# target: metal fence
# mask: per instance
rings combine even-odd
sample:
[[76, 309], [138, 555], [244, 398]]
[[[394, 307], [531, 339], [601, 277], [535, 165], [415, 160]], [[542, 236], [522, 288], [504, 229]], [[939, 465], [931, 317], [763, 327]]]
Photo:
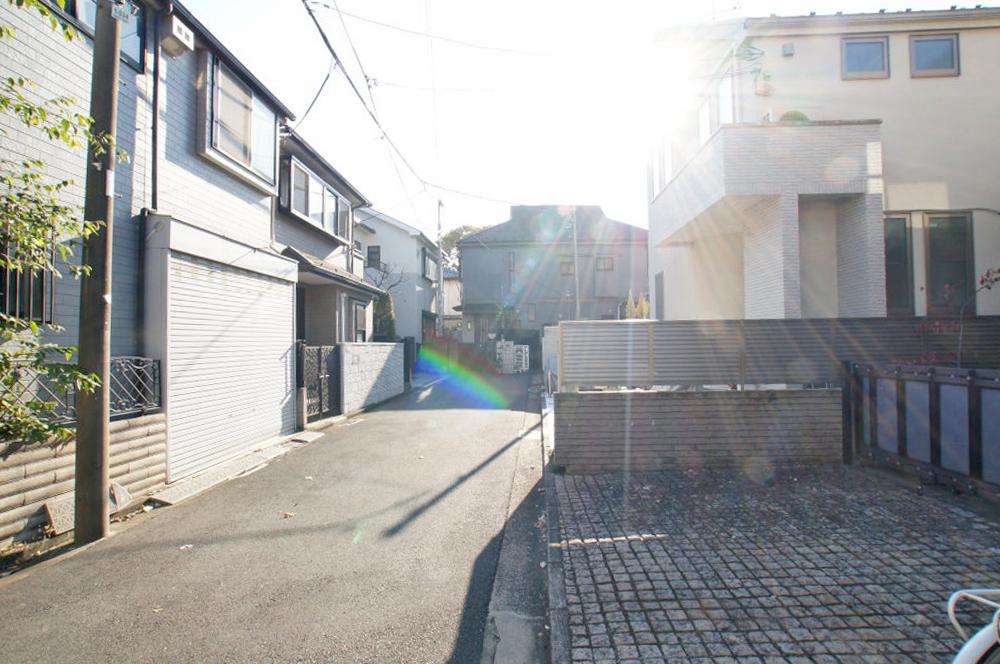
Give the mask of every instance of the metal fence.
[[843, 383], [843, 362], [850, 361], [866, 364], [897, 363], [933, 365], [956, 363], [960, 334], [962, 338], [963, 367], [1000, 367], [1000, 317], [973, 317], [962, 323], [954, 319], [905, 318], [732, 320], [704, 321], [595, 321], [559, 323], [559, 389], [573, 389], [591, 386], [626, 386], [643, 387], [667, 385], [756, 384], [838, 385]]
[[306, 398], [306, 418], [309, 422], [341, 414], [341, 392], [340, 353], [338, 346], [310, 346], [300, 343], [298, 347], [297, 362], [297, 375], [299, 388], [305, 388]]
[[907, 465], [931, 475], [977, 480], [1000, 486], [1000, 371], [928, 366], [871, 365], [854, 363], [850, 365], [852, 379], [845, 388], [846, 417], [845, 432], [849, 431], [852, 445], [858, 455], [897, 465]]
[[[126, 356], [112, 358], [110, 365], [109, 395], [111, 419], [123, 419], [158, 412], [162, 406], [161, 395], [160, 362], [151, 358]], [[52, 418], [62, 423], [74, 422], [76, 418], [76, 390], [61, 390], [46, 375], [38, 373], [26, 365], [18, 369], [17, 384], [10, 392], [15, 402], [24, 405], [33, 400], [53, 404]]]

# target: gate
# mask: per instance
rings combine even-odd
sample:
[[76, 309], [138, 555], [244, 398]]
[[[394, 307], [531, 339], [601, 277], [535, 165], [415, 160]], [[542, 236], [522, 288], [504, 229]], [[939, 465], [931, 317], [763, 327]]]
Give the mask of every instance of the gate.
[[341, 396], [340, 389], [341, 381], [339, 361], [340, 352], [338, 346], [307, 346], [300, 343], [298, 356], [297, 369], [299, 386], [305, 388], [306, 396], [306, 417], [309, 422], [334, 416], [341, 414]]

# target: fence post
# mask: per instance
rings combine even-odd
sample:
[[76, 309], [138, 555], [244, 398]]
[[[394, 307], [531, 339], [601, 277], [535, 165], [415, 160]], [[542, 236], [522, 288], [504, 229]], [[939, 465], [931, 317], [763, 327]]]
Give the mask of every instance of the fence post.
[[937, 468], [941, 466], [941, 443], [940, 426], [941, 422], [940, 401], [940, 385], [936, 380], [936, 374], [934, 368], [930, 367], [928, 372], [929, 388], [929, 396], [928, 413], [930, 436], [930, 447], [931, 465]]
[[655, 361], [654, 332], [654, 321], [650, 320], [647, 325], [647, 340], [648, 362], [648, 386], [652, 386], [655, 382]]
[[842, 375], [842, 455], [844, 464], [854, 464], [854, 450], [856, 445], [855, 426], [855, 401], [857, 391], [855, 385], [854, 372], [850, 362], [842, 362], [840, 370]]
[[871, 448], [878, 448], [878, 417], [877, 396], [878, 374], [877, 367], [872, 365], [867, 368], [869, 378], [868, 383], [867, 405], [869, 414], [869, 442]]
[[305, 342], [299, 339], [296, 343], [296, 426], [297, 430], [305, 430], [307, 422], [307, 391], [305, 385], [304, 373], [305, 361]]
[[905, 389], [905, 380], [902, 374], [901, 368], [897, 367], [894, 371], [896, 399], [897, 443], [897, 454], [901, 457], [908, 457], [907, 450], [906, 404]]
[[745, 391], [746, 377], [746, 346], [745, 323], [742, 319], [737, 321], [737, 326], [739, 342], [739, 355], [738, 366], [740, 391]]
[[558, 377], [557, 390], [563, 392], [565, 359], [565, 344], [564, 327], [563, 323], [558, 324], [559, 334], [559, 350]]
[[968, 396], [969, 456], [970, 477], [977, 479], [982, 479], [982, 464], [983, 458], [981, 428], [981, 390], [976, 384], [976, 374], [975, 370], [968, 370]]

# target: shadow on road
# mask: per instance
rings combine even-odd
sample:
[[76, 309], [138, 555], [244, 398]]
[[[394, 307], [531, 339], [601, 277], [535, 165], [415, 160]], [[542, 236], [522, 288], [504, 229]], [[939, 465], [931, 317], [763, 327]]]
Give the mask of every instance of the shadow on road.
[[415, 520], [438, 503], [479, 472], [492, 463], [509, 449], [517, 444], [531, 432], [541, 427], [539, 423], [514, 438], [502, 446], [472, 469], [456, 478], [450, 485], [436, 494], [431, 498], [412, 510], [402, 519], [397, 523], [383, 532], [383, 537], [389, 538], [398, 535]]

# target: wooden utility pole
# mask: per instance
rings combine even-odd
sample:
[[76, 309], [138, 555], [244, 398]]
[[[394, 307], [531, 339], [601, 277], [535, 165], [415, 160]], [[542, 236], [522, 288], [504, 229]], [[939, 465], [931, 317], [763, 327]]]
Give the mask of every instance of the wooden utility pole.
[[444, 269], [443, 252], [441, 247], [442, 241], [442, 226], [441, 215], [443, 206], [443, 202], [439, 199], [437, 203], [437, 235], [438, 257], [438, 269], [436, 299], [437, 318], [436, 323], [436, 333], [439, 338], [444, 336], [444, 319], [443, 298]]
[[119, 0], [99, 0], [95, 26], [90, 114], [94, 121], [91, 132], [102, 140], [99, 145], [91, 141], [88, 152], [84, 215], [85, 220], [104, 222], [99, 230], [84, 241], [83, 263], [90, 271], [82, 279], [80, 299], [79, 362], [82, 371], [95, 374], [100, 378], [100, 385], [91, 392], [79, 392], [77, 396], [77, 432], [75, 466], [75, 544], [84, 544], [107, 536], [109, 529], [109, 418], [111, 272], [113, 225], [115, 146], [119, 70], [120, 20], [116, 17], [126, 8]]

